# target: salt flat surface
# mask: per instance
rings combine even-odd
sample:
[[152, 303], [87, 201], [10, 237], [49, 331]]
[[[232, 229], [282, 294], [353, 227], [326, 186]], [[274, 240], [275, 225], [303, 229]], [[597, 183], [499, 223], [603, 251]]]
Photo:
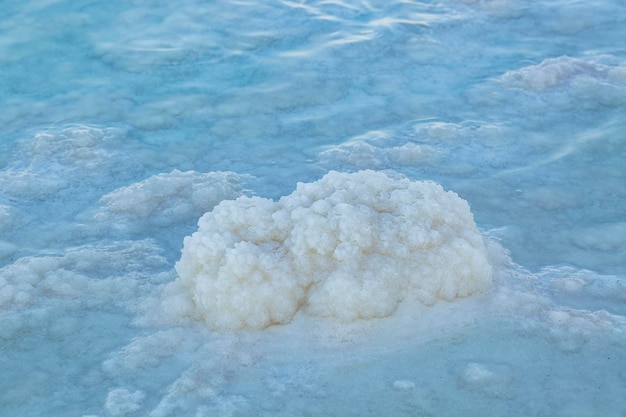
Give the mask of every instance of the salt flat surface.
[[[586, 2], [489, 0], [395, 1], [118, 1], [82, 3], [65, 0], [3, 1], [0, 15], [0, 415], [93, 416], [482, 416], [487, 415], [622, 416], [626, 414], [626, 144], [626, 25], [626, 4], [618, 0]], [[460, 203], [438, 205], [437, 213], [411, 217], [419, 205], [418, 190], [396, 201], [379, 195], [382, 176], [406, 183], [433, 181], [469, 205], [459, 218]], [[277, 309], [271, 301], [281, 296], [291, 302], [288, 313], [257, 326], [216, 327], [213, 305], [244, 320]], [[337, 184], [335, 174], [358, 179], [338, 200], [319, 193], [312, 184]], [[218, 245], [244, 256], [225, 266], [205, 251]], [[418, 256], [431, 259], [446, 251], [426, 286]], [[244, 266], [262, 265], [277, 294], [269, 293]], [[216, 270], [234, 292], [209, 289]], [[459, 292], [455, 284], [474, 276], [482, 284]], [[480, 242], [472, 256], [455, 246], [463, 241]], [[485, 261], [490, 279], [468, 266]], [[182, 245], [196, 231], [196, 252]], [[415, 288], [450, 297], [415, 296]], [[424, 250], [412, 252], [418, 236]], [[349, 214], [341, 222], [332, 210]], [[382, 237], [396, 236], [391, 247]]]

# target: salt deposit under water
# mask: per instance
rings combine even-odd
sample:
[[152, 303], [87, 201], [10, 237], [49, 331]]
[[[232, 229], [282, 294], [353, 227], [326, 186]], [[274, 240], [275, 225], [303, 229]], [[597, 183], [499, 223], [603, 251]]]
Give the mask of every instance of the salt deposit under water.
[[392, 1], [132, 1], [84, 2], [36, 0], [2, 2], [0, 19], [0, 416], [548, 416], [626, 416], [626, 113], [626, 4], [619, 0], [585, 2], [492, 0]]

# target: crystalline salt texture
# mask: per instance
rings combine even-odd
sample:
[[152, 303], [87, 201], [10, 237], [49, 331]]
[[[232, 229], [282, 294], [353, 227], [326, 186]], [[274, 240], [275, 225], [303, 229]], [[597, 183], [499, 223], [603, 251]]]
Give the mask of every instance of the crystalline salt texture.
[[180, 313], [181, 299], [187, 299], [188, 309], [185, 314], [205, 320], [210, 327], [220, 329], [258, 328], [290, 321], [296, 312], [302, 308], [311, 315], [335, 317], [345, 321], [389, 316], [404, 298], [414, 299], [428, 305], [440, 299], [449, 301], [481, 291], [490, 285], [492, 274], [482, 237], [476, 228], [468, 204], [452, 192], [446, 192], [436, 183], [394, 179], [380, 172], [363, 171], [353, 174], [331, 172], [317, 182], [299, 185], [294, 193], [276, 202], [260, 198], [243, 198], [223, 202], [200, 219], [198, 232], [186, 238], [181, 258], [176, 267], [179, 278], [167, 291], [172, 298], [164, 301], [165, 309], [170, 302]]

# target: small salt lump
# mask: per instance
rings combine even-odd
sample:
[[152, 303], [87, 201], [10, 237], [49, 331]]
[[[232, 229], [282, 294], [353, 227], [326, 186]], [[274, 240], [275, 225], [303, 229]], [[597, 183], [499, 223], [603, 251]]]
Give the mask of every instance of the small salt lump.
[[313, 316], [335, 318], [344, 321], [385, 317], [393, 314], [403, 300], [415, 300], [430, 306], [438, 300], [452, 301], [484, 290], [492, 283], [492, 272], [482, 237], [475, 225], [469, 205], [454, 192], [446, 191], [438, 184], [391, 177], [382, 172], [370, 171], [342, 173], [332, 171], [314, 183], [299, 183], [295, 191], [277, 201], [256, 197], [245, 197], [223, 202], [200, 218], [198, 231], [185, 238], [181, 257], [175, 266], [178, 277], [165, 291], [161, 306], [171, 314], [203, 321], [214, 330], [260, 329], [289, 322], [299, 310]]

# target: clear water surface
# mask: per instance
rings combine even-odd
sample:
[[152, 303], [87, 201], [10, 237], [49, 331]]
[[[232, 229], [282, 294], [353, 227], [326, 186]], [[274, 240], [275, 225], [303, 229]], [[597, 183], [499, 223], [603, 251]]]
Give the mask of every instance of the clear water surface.
[[[626, 3], [621, 0], [572, 1], [460, 0], [423, 1], [335, 0], [238, 0], [132, 1], [4, 0], [0, 2], [0, 380], [0, 415], [93, 416], [483, 416], [487, 415], [622, 416], [626, 414], [626, 70]], [[258, 332], [213, 332], [196, 322], [171, 323], [160, 316], [160, 290], [173, 279], [184, 237], [195, 231], [198, 218], [221, 201], [249, 194], [275, 199], [290, 194], [299, 182], [313, 182], [332, 170], [351, 172], [363, 169], [394, 171], [415, 180], [434, 180], [468, 200], [478, 226], [492, 245], [497, 274], [493, 289], [482, 295], [421, 310], [401, 309], [390, 318], [350, 324], [300, 317], [292, 323]]]

